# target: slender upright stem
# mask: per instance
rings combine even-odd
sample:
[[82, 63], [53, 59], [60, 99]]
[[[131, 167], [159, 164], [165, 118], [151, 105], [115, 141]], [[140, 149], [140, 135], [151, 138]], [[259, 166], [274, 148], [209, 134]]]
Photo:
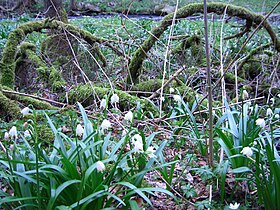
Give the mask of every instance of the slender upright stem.
[[213, 118], [212, 114], [213, 110], [212, 99], [211, 77], [210, 66], [210, 54], [209, 49], [208, 30], [207, 10], [207, 0], [204, 0], [204, 21], [205, 41], [205, 50], [206, 54], [207, 72], [207, 83], [208, 99], [209, 119], [209, 132], [208, 151], [208, 161], [210, 166], [213, 166], [213, 122], [212, 118]]

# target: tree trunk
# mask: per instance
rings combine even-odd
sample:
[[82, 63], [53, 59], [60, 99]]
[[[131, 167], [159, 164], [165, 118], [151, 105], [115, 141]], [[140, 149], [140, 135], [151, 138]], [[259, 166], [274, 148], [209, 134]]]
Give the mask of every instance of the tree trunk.
[[47, 18], [54, 18], [63, 22], [67, 22], [68, 16], [67, 18], [67, 14], [63, 7], [62, 0], [44, 0], [45, 16]]
[[71, 0], [70, 3], [70, 10], [73, 11], [77, 11], [78, 10], [76, 2], [76, 0]]

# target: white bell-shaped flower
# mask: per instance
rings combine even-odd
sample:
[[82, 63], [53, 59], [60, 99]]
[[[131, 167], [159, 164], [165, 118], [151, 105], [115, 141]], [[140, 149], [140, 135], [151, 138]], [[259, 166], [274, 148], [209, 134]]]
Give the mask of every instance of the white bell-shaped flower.
[[156, 151], [156, 150], [153, 146], [149, 146], [146, 151], [146, 154], [151, 158], [156, 158], [156, 155], [154, 154]]
[[170, 94], [171, 94], [175, 92], [175, 89], [171, 87], [170, 88], [169, 90]]
[[253, 154], [253, 150], [249, 147], [244, 147], [241, 152], [242, 154], [248, 156], [246, 157], [251, 157]]
[[101, 161], [97, 161], [96, 164], [96, 168], [98, 172], [103, 172], [105, 170], [105, 166], [103, 162]]
[[106, 99], [103, 98], [100, 103], [100, 109], [104, 110], [106, 108], [107, 104]]
[[245, 100], [249, 98], [249, 95], [247, 91], [245, 90], [243, 90], [242, 95], [242, 99]]
[[132, 122], [133, 118], [133, 114], [130, 110], [129, 112], [125, 114], [124, 119], [124, 120]]
[[141, 135], [137, 134], [135, 134], [132, 138], [133, 141], [139, 141], [139, 142], [143, 143]]
[[4, 139], [7, 140], [8, 140], [10, 136], [8, 132], [5, 132], [4, 135]]
[[24, 133], [24, 137], [27, 138], [31, 138], [31, 131], [30, 130], [26, 130]]
[[273, 112], [271, 108], [268, 108], [266, 111], [266, 115], [267, 117], [273, 115]]
[[31, 111], [29, 107], [26, 107], [21, 110], [21, 115], [22, 113], [24, 117], [26, 115], [29, 114], [30, 110]]
[[135, 152], [143, 152], [143, 143], [139, 141], [134, 141], [133, 145], [134, 143], [134, 148]]
[[12, 138], [17, 138], [18, 137], [17, 130], [17, 129], [14, 125], [9, 131], [9, 136]]
[[182, 101], [182, 99], [180, 95], [173, 95], [173, 99], [178, 103], [181, 103]]
[[76, 128], [76, 134], [79, 138], [80, 137], [83, 135], [84, 131], [84, 130], [81, 124], [78, 124]]
[[262, 118], [260, 118], [256, 120], [256, 125], [258, 125], [263, 128], [265, 127], [265, 120]]
[[230, 203], [229, 207], [231, 210], [235, 210], [239, 208], [240, 204], [236, 202], [235, 203], [235, 204]]
[[100, 128], [101, 126], [101, 132], [104, 133], [104, 131], [109, 129], [110, 127], [111, 129], [111, 122], [109, 120], [105, 119], [104, 118], [103, 123], [102, 121]]
[[113, 94], [111, 97], [111, 102], [112, 104], [120, 102], [119, 101], [119, 96], [117, 94]]

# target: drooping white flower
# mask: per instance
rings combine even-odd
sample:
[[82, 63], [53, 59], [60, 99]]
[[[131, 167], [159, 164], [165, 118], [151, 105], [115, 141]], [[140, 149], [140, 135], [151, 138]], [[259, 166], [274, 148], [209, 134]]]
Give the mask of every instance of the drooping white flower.
[[173, 95], [173, 99], [178, 103], [181, 103], [182, 99], [180, 95]]
[[18, 137], [17, 133], [17, 129], [14, 125], [9, 131], [9, 136], [13, 138], [17, 138]]
[[160, 101], [164, 102], [165, 100], [166, 99], [162, 96], [161, 98], [160, 96]]
[[143, 150], [143, 143], [139, 141], [134, 141], [133, 144], [134, 144], [134, 148], [135, 152], [142, 152]]
[[26, 115], [29, 114], [30, 110], [30, 108], [29, 107], [26, 107], [21, 110], [21, 115], [22, 113], [24, 117]]
[[119, 96], [117, 94], [113, 94], [111, 97], [111, 102], [112, 104], [120, 102], [119, 101]]
[[256, 125], [258, 125], [263, 128], [265, 127], [265, 120], [262, 118], [260, 118], [256, 120]]
[[24, 133], [24, 137], [27, 138], [31, 138], [31, 131], [30, 130], [26, 130]]
[[274, 105], [275, 101], [274, 97], [273, 99], [272, 97], [270, 100], [272, 107]]
[[137, 134], [135, 134], [132, 138], [133, 141], [138, 141], [142, 143], [143, 143], [142, 140], [142, 139], [141, 135]]
[[106, 99], [103, 98], [100, 103], [100, 109], [104, 110], [106, 108], [107, 104]]
[[170, 94], [171, 94], [175, 92], [175, 89], [171, 87], [170, 88], [169, 90]]
[[130, 110], [129, 112], [125, 114], [124, 119], [124, 120], [132, 122], [133, 118], [133, 114]]
[[271, 108], [268, 108], [266, 112], [266, 115], [267, 117], [273, 115], [273, 112]]
[[96, 164], [96, 168], [98, 172], [103, 172], [105, 170], [105, 166], [103, 162], [101, 161], [97, 161]]
[[122, 132], [122, 136], [125, 136], [127, 134], [127, 130], [125, 128]]
[[80, 137], [83, 135], [84, 131], [84, 130], [81, 124], [78, 124], [76, 127], [76, 134], [79, 138]]
[[4, 139], [7, 140], [8, 140], [10, 136], [8, 132], [5, 132], [4, 135]]
[[15, 147], [14, 144], [11, 144], [9, 147], [10, 151], [14, 151]]
[[111, 129], [111, 122], [109, 120], [105, 119], [104, 118], [103, 123], [102, 121], [100, 128], [101, 126], [101, 130], [102, 134], [104, 131], [109, 129], [110, 127]]
[[235, 203], [235, 204], [230, 203], [229, 208], [233, 210], [235, 210], [239, 208], [240, 204], [236, 202]]
[[279, 119], [279, 114], [275, 114], [274, 118], [275, 117], [277, 119]]
[[146, 151], [147, 155], [151, 158], [156, 158], [156, 155], [154, 154], [156, 151], [156, 150], [153, 146], [149, 146], [151, 147], [148, 147]]
[[242, 154], [248, 156], [246, 157], [251, 157], [253, 154], [253, 150], [249, 147], [244, 147], [241, 152]]
[[242, 99], [245, 100], [249, 98], [249, 95], [247, 91], [245, 90], [243, 90], [242, 95]]

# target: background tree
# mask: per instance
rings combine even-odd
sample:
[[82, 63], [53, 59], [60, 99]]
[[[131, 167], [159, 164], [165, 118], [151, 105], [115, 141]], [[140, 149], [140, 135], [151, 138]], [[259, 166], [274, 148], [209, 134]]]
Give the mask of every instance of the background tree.
[[66, 22], [67, 22], [67, 18], [68, 19], [66, 11], [64, 9], [62, 0], [44, 0], [45, 17], [48, 18], [54, 18], [61, 21]]

